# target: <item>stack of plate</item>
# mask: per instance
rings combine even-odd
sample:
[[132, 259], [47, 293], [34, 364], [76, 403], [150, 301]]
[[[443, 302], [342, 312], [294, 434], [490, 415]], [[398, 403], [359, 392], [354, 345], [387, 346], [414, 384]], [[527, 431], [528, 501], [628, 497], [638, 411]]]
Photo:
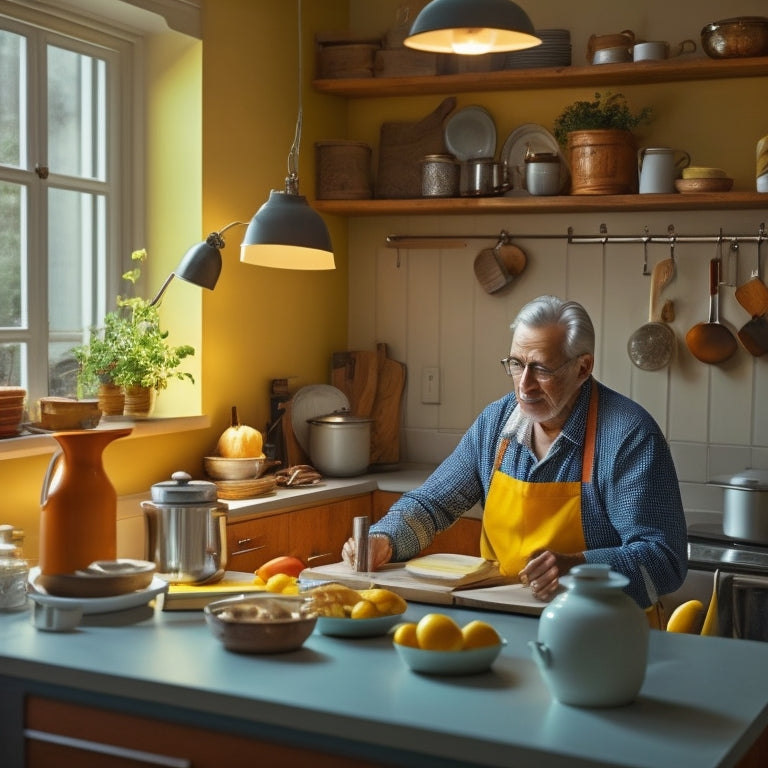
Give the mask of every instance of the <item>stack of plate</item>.
[[569, 29], [544, 29], [542, 30], [535, 30], [535, 34], [543, 41], [540, 45], [532, 48], [511, 52], [506, 55], [504, 69], [521, 69], [547, 67], [554, 67], [571, 66], [572, 49]]
[[26, 389], [19, 387], [2, 386], [0, 389], [0, 437], [16, 436], [20, 431], [24, 413], [24, 405], [26, 397]]

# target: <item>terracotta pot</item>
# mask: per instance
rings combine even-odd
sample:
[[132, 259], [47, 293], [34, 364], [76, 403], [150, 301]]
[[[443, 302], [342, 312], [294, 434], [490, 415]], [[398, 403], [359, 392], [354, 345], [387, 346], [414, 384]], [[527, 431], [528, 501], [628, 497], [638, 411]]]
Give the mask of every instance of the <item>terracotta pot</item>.
[[99, 407], [102, 413], [107, 416], [116, 415], [123, 415], [125, 400], [125, 395], [122, 387], [111, 383], [102, 383], [99, 387], [97, 395]]
[[125, 387], [125, 402], [123, 414], [133, 418], [146, 418], [151, 415], [154, 408], [156, 390], [153, 388], [149, 388], [138, 386]]
[[606, 130], [574, 131], [568, 134], [568, 149], [572, 181], [571, 194], [578, 195], [609, 195], [630, 194], [638, 192], [637, 146], [634, 135], [630, 131], [610, 129]]

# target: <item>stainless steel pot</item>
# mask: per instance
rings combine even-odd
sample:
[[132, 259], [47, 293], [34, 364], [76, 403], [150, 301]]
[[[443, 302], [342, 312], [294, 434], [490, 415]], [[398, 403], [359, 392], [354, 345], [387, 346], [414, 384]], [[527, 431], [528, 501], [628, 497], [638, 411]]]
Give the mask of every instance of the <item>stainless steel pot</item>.
[[724, 490], [723, 531], [726, 535], [738, 540], [761, 544], [768, 544], [768, 470], [748, 469], [732, 476], [721, 476], [713, 479], [713, 484], [722, 486]]
[[227, 564], [226, 526], [228, 505], [218, 501], [216, 484], [206, 481], [192, 481], [191, 476], [184, 472], [174, 472], [171, 480], [158, 483], [151, 487], [151, 501], [143, 501], [141, 505], [145, 513], [146, 527], [147, 559], [155, 561], [158, 576], [173, 584], [198, 584], [215, 582], [223, 577]]
[[345, 412], [337, 412], [309, 420], [309, 452], [312, 463], [322, 474], [334, 477], [346, 477], [358, 475], [365, 472], [370, 462], [370, 447], [372, 418], [354, 416]]

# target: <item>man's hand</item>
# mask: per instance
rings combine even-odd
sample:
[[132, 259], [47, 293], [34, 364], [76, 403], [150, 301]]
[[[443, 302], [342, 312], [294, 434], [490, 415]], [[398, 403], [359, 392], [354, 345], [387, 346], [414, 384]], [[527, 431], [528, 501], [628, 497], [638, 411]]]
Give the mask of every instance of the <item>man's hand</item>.
[[[368, 565], [368, 571], [374, 571], [391, 560], [392, 554], [392, 548], [388, 537], [380, 535], [373, 534], [369, 536]], [[354, 539], [350, 538], [343, 546], [342, 551], [342, 558], [351, 568], [355, 568], [356, 549]]]
[[571, 554], [566, 554], [543, 550], [534, 553], [524, 568], [518, 574], [522, 585], [530, 586], [534, 597], [546, 602], [552, 599], [558, 591], [559, 585], [559, 577], [569, 572], [572, 568], [585, 562], [583, 553]]

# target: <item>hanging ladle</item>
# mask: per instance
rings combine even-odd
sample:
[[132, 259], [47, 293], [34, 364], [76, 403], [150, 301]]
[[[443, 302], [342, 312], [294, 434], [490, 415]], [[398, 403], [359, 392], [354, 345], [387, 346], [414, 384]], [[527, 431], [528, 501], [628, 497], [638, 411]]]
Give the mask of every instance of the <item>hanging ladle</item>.
[[660, 315], [658, 311], [658, 298], [662, 289], [671, 278], [672, 272], [669, 263], [674, 267], [674, 259], [668, 259], [659, 262], [654, 266], [651, 277], [651, 284], [649, 306], [649, 321], [634, 332], [630, 337], [627, 348], [630, 359], [634, 365], [643, 370], [654, 371], [666, 367], [670, 362], [675, 346], [675, 335], [672, 329], [665, 323], [660, 321]]
[[708, 322], [695, 324], [686, 334], [686, 343], [692, 354], [700, 361], [710, 364], [716, 364], [726, 361], [736, 352], [737, 342], [730, 330], [719, 321], [719, 288], [721, 260], [717, 256], [710, 261], [710, 282], [709, 315]]

